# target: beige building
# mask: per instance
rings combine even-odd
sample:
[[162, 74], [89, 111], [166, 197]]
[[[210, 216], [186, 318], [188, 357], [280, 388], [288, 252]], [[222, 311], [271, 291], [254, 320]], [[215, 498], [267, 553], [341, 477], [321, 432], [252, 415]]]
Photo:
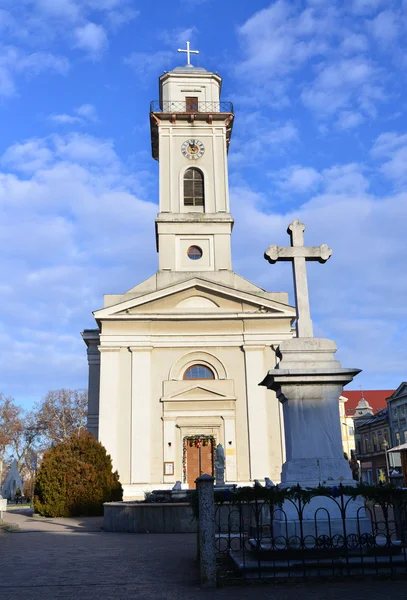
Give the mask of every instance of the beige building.
[[288, 304], [288, 294], [267, 292], [239, 276], [232, 270], [231, 247], [232, 220], [229, 203], [227, 156], [234, 119], [232, 104], [220, 100], [221, 80], [220, 75], [188, 65], [163, 74], [159, 80], [159, 100], [152, 103], [150, 116], [153, 157], [159, 161], [159, 212], [155, 223], [159, 269], [153, 276], [122, 294], [104, 296], [104, 307], [94, 313], [98, 328], [82, 333], [88, 348], [89, 374], [89, 405], [88, 428], [106, 447], [120, 476], [126, 498], [139, 497], [151, 489], [172, 487], [178, 479], [185, 486], [192, 486], [201, 472], [213, 473], [216, 444], [221, 443], [225, 450], [225, 481], [243, 484], [267, 476], [279, 482], [283, 455], [281, 409], [274, 393], [258, 385], [276, 362], [274, 346], [293, 335], [292, 325], [296, 310]]

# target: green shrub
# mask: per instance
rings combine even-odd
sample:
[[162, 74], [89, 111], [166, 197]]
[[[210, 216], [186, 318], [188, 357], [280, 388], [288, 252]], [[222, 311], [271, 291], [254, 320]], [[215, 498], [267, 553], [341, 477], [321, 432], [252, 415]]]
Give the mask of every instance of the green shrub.
[[72, 436], [65, 441], [53, 447], [45, 453], [35, 484], [34, 499], [34, 510], [42, 516], [52, 517], [89, 516], [103, 515], [103, 502], [122, 500], [122, 490], [117, 471], [113, 474], [111, 459], [106, 450], [91, 434], [84, 432]]

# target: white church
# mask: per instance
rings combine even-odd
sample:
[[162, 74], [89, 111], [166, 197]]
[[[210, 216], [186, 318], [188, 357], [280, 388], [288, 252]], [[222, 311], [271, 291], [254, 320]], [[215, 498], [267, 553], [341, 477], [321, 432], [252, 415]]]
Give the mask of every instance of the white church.
[[267, 292], [235, 273], [232, 268], [231, 241], [233, 222], [229, 201], [227, 156], [234, 122], [233, 104], [220, 99], [222, 79], [219, 75], [191, 65], [189, 47], [187, 43], [187, 65], [164, 73], [159, 79], [159, 100], [152, 103], [150, 112], [152, 155], [159, 163], [159, 210], [155, 223], [158, 269], [150, 278], [124, 293], [104, 296], [104, 307], [93, 312], [98, 328], [82, 332], [88, 351], [89, 374], [88, 430], [105, 445], [120, 476], [125, 499], [140, 498], [148, 490], [172, 488], [178, 479], [184, 487], [194, 487], [195, 479], [202, 473], [214, 474], [215, 447], [221, 443], [225, 452], [225, 479], [227, 483], [246, 484], [269, 477], [278, 483], [284, 456], [283, 426], [281, 406], [273, 392], [258, 385], [276, 364], [275, 347], [283, 341], [293, 337], [292, 325], [296, 315], [295, 308], [289, 305], [287, 293]]

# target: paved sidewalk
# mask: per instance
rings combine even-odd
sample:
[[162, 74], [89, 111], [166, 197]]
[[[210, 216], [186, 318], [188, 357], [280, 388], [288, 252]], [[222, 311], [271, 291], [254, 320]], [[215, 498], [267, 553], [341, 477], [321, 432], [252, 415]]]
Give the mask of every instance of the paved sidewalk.
[[4, 513], [4, 521], [13, 526], [18, 526], [21, 532], [49, 532], [87, 531], [101, 531], [103, 521], [103, 517], [60, 518], [48, 519], [37, 516], [32, 517], [33, 510], [29, 508], [23, 509], [15, 509]]
[[195, 561], [196, 539], [195, 534], [134, 534], [108, 533], [100, 530], [101, 519], [33, 519], [23, 514], [5, 513], [7, 521], [12, 521], [20, 526], [18, 533], [0, 533], [0, 600], [52, 600], [62, 598], [72, 600], [127, 600], [131, 599], [188, 600], [212, 599], [263, 600], [349, 600], [400, 600], [406, 597], [406, 581], [348, 581], [331, 583], [291, 584], [274, 585], [270, 584], [235, 585], [213, 590], [201, 590], [198, 584], [199, 578], [198, 567]]

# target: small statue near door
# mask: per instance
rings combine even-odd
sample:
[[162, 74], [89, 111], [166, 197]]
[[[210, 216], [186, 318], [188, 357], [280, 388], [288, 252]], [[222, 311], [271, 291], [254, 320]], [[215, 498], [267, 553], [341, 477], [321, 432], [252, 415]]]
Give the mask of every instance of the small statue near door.
[[225, 454], [223, 446], [219, 443], [216, 448], [215, 472], [215, 486], [223, 486], [225, 483]]

